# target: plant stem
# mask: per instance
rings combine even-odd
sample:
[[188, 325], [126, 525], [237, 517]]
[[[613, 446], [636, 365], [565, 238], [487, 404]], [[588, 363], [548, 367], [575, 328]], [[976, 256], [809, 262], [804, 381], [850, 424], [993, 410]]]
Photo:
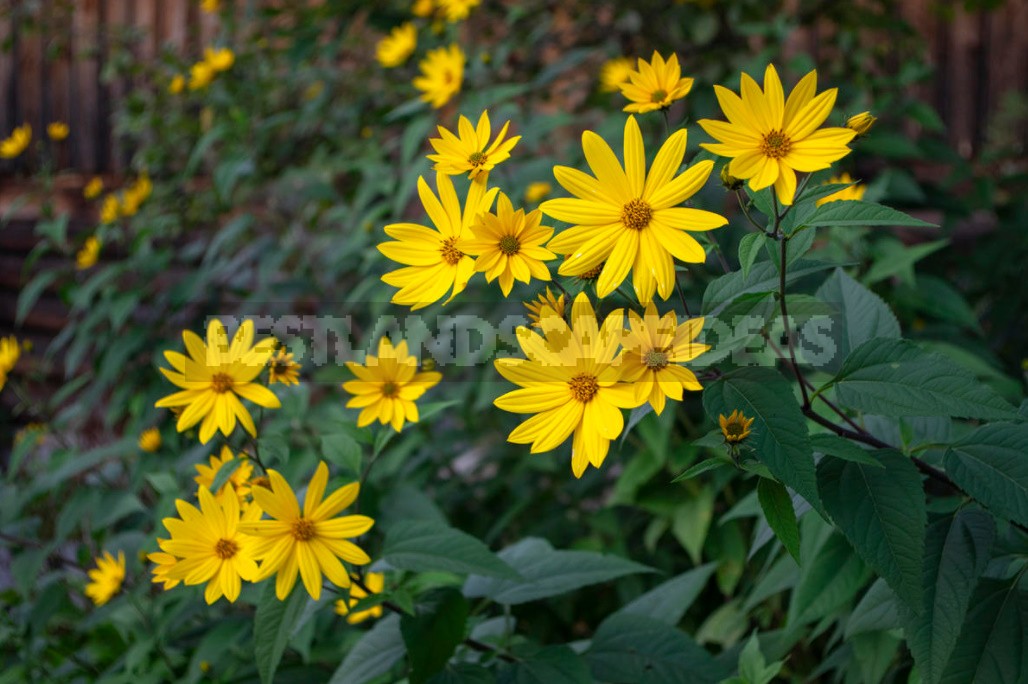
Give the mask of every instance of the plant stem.
[[[780, 236], [779, 298], [782, 317], [787, 341], [790, 360], [795, 374], [800, 386], [803, 403], [801, 407], [805, 410], [811, 407], [805, 380], [800, 369], [796, 358], [788, 314], [786, 292], [787, 256], [787, 244], [788, 238]], [[775, 233], [779, 232], [779, 220], [776, 216], [775, 223]]]
[[766, 228], [757, 223], [752, 217], [748, 210], [749, 199], [744, 200], [739, 190], [736, 190], [736, 198], [743, 213], [751, 225], [758, 231], [762, 233], [767, 233]]

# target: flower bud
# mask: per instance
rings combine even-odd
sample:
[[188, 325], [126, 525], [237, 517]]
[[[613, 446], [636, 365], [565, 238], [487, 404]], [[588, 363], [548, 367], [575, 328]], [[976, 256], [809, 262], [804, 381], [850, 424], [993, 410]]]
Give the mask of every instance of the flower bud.
[[727, 190], [732, 191], [739, 189], [743, 185], [744, 181], [729, 174], [729, 164], [725, 164], [721, 169], [720, 174], [720, 179], [723, 185]]
[[858, 136], [863, 136], [870, 130], [877, 120], [868, 110], [850, 117], [846, 123], [846, 127], [856, 132]]

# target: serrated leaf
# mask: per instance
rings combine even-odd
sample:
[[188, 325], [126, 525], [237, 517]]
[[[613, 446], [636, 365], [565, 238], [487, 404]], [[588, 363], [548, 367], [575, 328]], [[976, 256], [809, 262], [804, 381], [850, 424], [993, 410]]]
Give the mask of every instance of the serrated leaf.
[[[833, 534], [822, 544], [817, 546], [809, 556], [803, 552], [800, 577], [791, 596], [787, 621], [789, 625], [796, 626], [815, 621], [833, 612], [853, 597], [865, 583], [868, 574], [860, 557], [853, 553], [851, 545], [841, 535]], [[793, 561], [787, 561], [794, 566]]]
[[615, 613], [602, 622], [593, 637], [591, 646], [586, 656], [595, 680], [617, 684], [694, 684], [719, 681], [726, 673], [710, 654], [684, 633], [662, 622], [638, 615]]
[[497, 679], [497, 684], [549, 684], [559, 682], [563, 684], [591, 684], [592, 680], [584, 660], [567, 646], [560, 645], [545, 647], [529, 656], [522, 657], [519, 661], [508, 666], [501, 670]]
[[832, 319], [832, 328], [829, 332], [831, 341], [836, 345], [835, 352], [823, 367], [830, 372], [837, 372], [852, 350], [873, 338], [900, 338], [900, 325], [895, 316], [882, 299], [840, 269], [836, 270], [817, 291], [816, 298], [834, 307], [839, 314]]
[[328, 684], [364, 684], [377, 678], [389, 671], [404, 655], [406, 648], [400, 630], [400, 619], [398, 615], [391, 614], [378, 621], [347, 654], [331, 678]]
[[873, 467], [885, 468], [873, 455], [872, 451], [865, 449], [842, 437], [832, 434], [824, 434], [810, 435], [810, 441], [814, 451], [829, 456]]
[[971, 373], [940, 355], [925, 351], [907, 340], [875, 338], [866, 342], [849, 354], [835, 379], [829, 383], [835, 389], [839, 402], [846, 406], [873, 414], [893, 416], [945, 416], [992, 419], [1013, 418], [1016, 414], [1013, 407], [986, 385], [979, 383]]
[[851, 613], [847, 620], [844, 634], [846, 639], [863, 633], [896, 629], [902, 626], [899, 610], [900, 605], [895, 594], [889, 586], [883, 579], [879, 578], [872, 584]]
[[514, 605], [562, 594], [590, 585], [609, 581], [628, 574], [643, 572], [653, 572], [651, 568], [617, 556], [585, 551], [572, 551], [556, 550], [544, 539], [530, 537], [519, 541], [501, 551], [497, 556], [519, 574], [521, 579], [503, 579], [471, 575], [464, 584], [464, 594], [471, 598], [484, 597], [506, 605]]
[[[769, 262], [759, 262], [754, 265], [746, 277], [740, 272], [734, 272], [721, 276], [710, 283], [704, 293], [702, 311], [705, 316], [715, 316], [726, 306], [739, 297], [747, 294], [776, 291], [779, 286], [779, 277], [777, 266]], [[787, 284], [805, 276], [821, 271], [835, 268], [837, 264], [801, 259], [786, 273]]]
[[935, 224], [918, 219], [891, 208], [871, 202], [856, 200], [828, 202], [817, 208], [812, 215], [805, 219], [804, 224], [811, 227], [843, 227], [886, 226], [936, 227]]
[[760, 478], [757, 487], [758, 499], [768, 524], [789, 553], [799, 563], [800, 555], [800, 537], [798, 524], [791, 498], [784, 486], [773, 480]]
[[991, 579], [982, 580], [971, 601], [972, 608], [965, 622], [939, 684], [962, 684], [969, 682], [995, 684], [1022, 684], [1028, 676], [1028, 670], [1025, 634], [1028, 634], [1028, 592], [1024, 587], [1025, 576], [1019, 574], [1011, 580], [1002, 581]]
[[626, 604], [617, 612], [641, 615], [672, 625], [677, 625], [703, 589], [717, 568], [717, 563], [707, 563], [668, 580]]
[[995, 423], [981, 426], [952, 445], [944, 456], [944, 466], [948, 475], [964, 490], [1000, 517], [1028, 526], [1028, 442], [1028, 424]]
[[818, 465], [818, 480], [825, 509], [863, 560], [885, 580], [903, 602], [916, 612], [921, 611], [922, 579], [926, 509], [920, 473], [909, 459], [892, 450], [881, 450], [875, 454], [885, 468], [875, 468], [852, 462], [824, 459]]
[[267, 582], [256, 609], [254, 621], [254, 656], [261, 681], [266, 684], [272, 683], [283, 653], [310, 599], [304, 587], [298, 583], [284, 601], [277, 599], [275, 582]]
[[402, 615], [400, 622], [400, 629], [407, 651], [411, 666], [409, 677], [410, 684], [422, 684], [435, 674], [441, 671], [464, 638], [469, 608], [467, 601], [456, 588], [446, 587], [430, 593], [418, 603], [415, 615]]
[[416, 571], [440, 571], [508, 578], [518, 578], [518, 573], [491, 551], [483, 542], [461, 531], [437, 521], [399, 521], [391, 526], [386, 535], [382, 558], [395, 568]]
[[750, 270], [758, 257], [762, 246], [767, 239], [764, 233], [759, 233], [755, 232], [746, 234], [740, 241], [738, 249], [738, 256], [742, 272], [744, 278], [748, 277]]
[[359, 443], [351, 435], [344, 433], [321, 435], [321, 451], [325, 459], [334, 464], [346, 469], [350, 474], [361, 475], [362, 449]]

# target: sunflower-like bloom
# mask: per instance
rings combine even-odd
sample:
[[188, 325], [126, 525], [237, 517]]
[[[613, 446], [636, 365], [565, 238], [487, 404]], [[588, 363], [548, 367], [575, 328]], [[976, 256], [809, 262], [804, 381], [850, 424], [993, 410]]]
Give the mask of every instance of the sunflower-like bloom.
[[234, 468], [231, 474], [214, 495], [218, 503], [223, 503], [226, 498], [235, 497], [241, 510], [246, 510], [251, 489], [249, 482], [253, 472], [253, 467], [250, 461], [243, 453], [238, 456], [238, 464], [234, 463], [236, 457], [227, 445], [222, 447], [220, 456], [214, 455], [209, 456], [209, 465], [199, 464], [194, 466], [199, 474], [193, 478], [199, 488], [204, 488], [210, 491], [218, 472], [223, 468]]
[[437, 109], [443, 106], [455, 95], [461, 91], [465, 61], [465, 54], [459, 45], [454, 44], [448, 47], [442, 47], [429, 51], [419, 65], [421, 75], [412, 80], [414, 87], [422, 92], [420, 99], [431, 104], [433, 108]]
[[118, 197], [114, 194], [108, 194], [101, 204], [99, 215], [100, 221], [105, 224], [112, 223], [118, 220], [121, 215], [121, 205]]
[[713, 212], [677, 206], [698, 191], [706, 182], [714, 165], [711, 160], [700, 161], [675, 177], [684, 156], [687, 138], [685, 129], [675, 132], [661, 147], [648, 174], [642, 134], [634, 116], [629, 116], [624, 129], [624, 169], [605, 141], [590, 130], [582, 134], [585, 157], [596, 178], [575, 169], [559, 166], [554, 168], [555, 177], [575, 198], [553, 199], [543, 203], [540, 209], [549, 216], [575, 225], [556, 236], [547, 246], [554, 252], [569, 255], [559, 268], [558, 274], [583, 276], [605, 262], [596, 284], [598, 296], [605, 297], [614, 291], [632, 271], [634, 290], [642, 304], [650, 302], [656, 290], [664, 300], [670, 296], [675, 282], [674, 257], [689, 263], [702, 263], [707, 259], [704, 248], [685, 231], [705, 231], [725, 225], [728, 219]]
[[336, 490], [323, 500], [329, 472], [327, 465], [321, 461], [307, 489], [302, 512], [295, 494], [285, 479], [275, 470], [268, 470], [271, 488], [257, 487], [253, 491], [256, 504], [274, 519], [239, 524], [242, 530], [259, 538], [255, 552], [261, 563], [256, 582], [276, 574], [276, 596], [283, 601], [294, 587], [298, 571], [308, 592], [315, 601], [320, 599], [323, 573], [333, 585], [350, 587], [350, 576], [339, 559], [358, 565], [370, 563], [370, 557], [356, 545], [345, 539], [361, 536], [373, 526], [374, 520], [366, 516], [354, 515], [334, 517], [357, 499], [360, 484], [352, 483]]
[[522, 303], [528, 311], [528, 316], [531, 327], [541, 328], [540, 321], [543, 315], [543, 311], [548, 308], [559, 317], [563, 318], [565, 312], [566, 300], [564, 293], [555, 298], [549, 287], [547, 287], [544, 294], [541, 294], [534, 300]]
[[269, 384], [273, 384], [278, 383], [286, 385], [299, 385], [299, 372], [302, 366], [294, 360], [294, 355], [288, 352], [286, 348], [280, 347], [269, 361]]
[[346, 362], [346, 366], [358, 379], [343, 383], [342, 389], [355, 396], [346, 403], [347, 408], [362, 408], [358, 421], [358, 428], [368, 425], [377, 419], [382, 425], [389, 424], [399, 432], [406, 421], [415, 422], [419, 421], [419, 413], [415, 402], [430, 388], [437, 384], [442, 378], [441, 373], [433, 371], [418, 372], [416, 358], [409, 354], [406, 341], [402, 341], [394, 347], [388, 338], [384, 337], [379, 341], [378, 356], [367, 355], [364, 366], [353, 362]]
[[234, 65], [235, 59], [234, 52], [229, 48], [215, 48], [207, 47], [204, 51], [204, 60], [216, 74], [228, 70]]
[[183, 331], [183, 338], [188, 355], [165, 350], [164, 354], [172, 369], [161, 368], [161, 373], [182, 390], [155, 402], [157, 408], [185, 407], [178, 419], [176, 427], [180, 433], [201, 422], [199, 439], [206, 444], [218, 429], [227, 437], [235, 430], [237, 419], [251, 436], [256, 437], [256, 428], [250, 414], [240, 401], [240, 397], [265, 408], [280, 408], [280, 401], [272, 392], [254, 381], [264, 368], [274, 349], [275, 340], [269, 336], [254, 345], [254, 326], [252, 321], [245, 321], [236, 333], [230, 347], [224, 326], [215, 318], [208, 326], [206, 343], [192, 331]]
[[175, 501], [180, 518], [164, 518], [163, 523], [171, 536], [169, 540], [158, 540], [161, 550], [177, 559], [162, 573], [165, 579], [179, 580], [190, 586], [207, 582], [204, 595], [207, 603], [212, 604], [223, 596], [231, 603], [237, 599], [241, 590], [241, 580], [254, 581], [258, 571], [254, 553], [258, 542], [241, 531], [243, 525], [260, 517], [260, 509], [252, 507], [241, 515], [238, 500], [233, 496], [224, 497], [221, 501], [215, 499], [206, 486], [198, 489], [200, 509], [181, 499]]
[[644, 113], [668, 107], [675, 101], [683, 98], [690, 92], [694, 79], [681, 76], [681, 70], [677, 56], [673, 54], [666, 62], [655, 50], [649, 63], [640, 57], [637, 62], [637, 68], [629, 72], [628, 81], [619, 86], [622, 95], [630, 101], [622, 110], [634, 113]]
[[104, 551], [102, 557], [96, 559], [96, 568], [89, 570], [87, 574], [90, 580], [84, 591], [87, 597], [91, 599], [95, 605], [99, 607], [107, 603], [121, 588], [125, 575], [125, 559], [124, 552], [119, 551], [116, 560], [109, 551]]
[[97, 176], [94, 176], [83, 189], [83, 198], [90, 200], [94, 199], [100, 195], [104, 188], [104, 183], [101, 177]]
[[816, 205], [820, 206], [826, 203], [838, 201], [853, 200], [862, 200], [866, 190], [866, 186], [855, 182], [849, 173], [844, 173], [840, 176], [834, 176], [823, 184], [851, 184], [850, 186], [817, 200]]
[[719, 424], [724, 438], [727, 443], [731, 445], [737, 444], [741, 442], [750, 435], [754, 418], [748, 418], [739, 410], [734, 410], [729, 416], [719, 415]]
[[704, 318], [694, 318], [679, 325], [674, 310], [659, 316], [655, 306], [651, 303], [646, 308], [644, 316], [629, 310], [629, 330], [625, 331], [623, 367], [623, 377], [634, 382], [658, 415], [662, 413], [668, 397], [677, 402], [682, 400], [684, 390], [700, 391], [702, 387], [695, 375], [680, 364], [691, 360], [710, 349], [708, 345], [693, 342], [704, 325]]
[[9, 137], [0, 141], [0, 158], [10, 159], [18, 156], [27, 149], [31, 141], [32, 133], [31, 127], [27, 122], [21, 126], [15, 128]]
[[215, 77], [216, 73], [212, 65], [203, 59], [190, 67], [190, 77], [188, 83], [188, 89], [194, 91], [204, 89], [212, 83]]
[[526, 214], [523, 209], [514, 210], [509, 198], [501, 192], [498, 196], [496, 213], [487, 212], [480, 215], [473, 227], [474, 238], [461, 238], [456, 245], [463, 252], [477, 257], [474, 270], [484, 273], [488, 283], [498, 278], [504, 297], [509, 295], [515, 279], [527, 283], [533, 278], [549, 282], [551, 275], [544, 261], [555, 259], [556, 255], [541, 246], [553, 235], [553, 228], [541, 226], [542, 212], [537, 209]]
[[482, 176], [471, 183], [463, 211], [452, 182], [445, 173], [437, 172], [436, 181], [439, 196], [434, 195], [423, 177], [418, 177], [418, 190], [422, 203], [436, 229], [412, 223], [399, 223], [387, 225], [384, 232], [397, 241], [379, 244], [378, 248], [387, 258], [407, 266], [382, 275], [382, 281], [400, 289], [392, 297], [392, 303], [411, 306], [414, 310], [422, 308], [444, 297], [447, 290], [451, 290], [447, 303], [464, 290], [475, 271], [474, 260], [459, 250], [457, 243], [463, 237], [473, 237], [471, 224], [479, 214], [489, 211], [498, 189], [486, 190], [487, 176]]
[[501, 375], [521, 388], [503, 395], [493, 402], [498, 408], [515, 413], [535, 414], [509, 434], [508, 442], [531, 445], [531, 454], [553, 450], [574, 433], [572, 448], [572, 472], [579, 478], [589, 465], [600, 468], [608, 452], [610, 441], [617, 438], [623, 429], [623, 418], [620, 408], [635, 408], [646, 401], [631, 384], [622, 382], [622, 370], [619, 364], [618, 349], [622, 341], [624, 316], [620, 309], [612, 311], [600, 327], [588, 297], [580, 292], [572, 307], [572, 327], [550, 309], [544, 309], [540, 326], [545, 334], [545, 338], [523, 326], [518, 328], [517, 337], [527, 359], [498, 359], [494, 364]]
[[70, 131], [67, 124], [59, 121], [48, 123], [47, 130], [48, 137], [55, 142], [59, 142], [65, 140], [68, 136]]
[[[182, 580], [173, 578], [170, 575], [171, 570], [177, 563], [179, 559], [171, 554], [160, 551], [147, 554], [147, 558], [156, 565], [152, 569], [152, 582], [156, 584], [163, 584], [163, 589], [166, 591], [180, 584]], [[157, 539], [159, 545], [167, 542], [169, 540]]]
[[140, 434], [138, 441], [138, 445], [141, 450], [148, 453], [154, 453], [160, 449], [162, 442], [161, 434], [158, 428], [153, 427], [145, 430]]
[[749, 180], [749, 186], [756, 191], [773, 185], [778, 199], [785, 205], [793, 204], [797, 183], [796, 172], [812, 172], [827, 168], [850, 152], [848, 144], [857, 133], [849, 128], [835, 127], [818, 129], [831, 112], [837, 96], [837, 89], [830, 89], [816, 96], [817, 80], [816, 70], [809, 73], [797, 84], [786, 101], [781, 82], [774, 66], [769, 64], [765, 71], [763, 89], [747, 74], [741, 74], [741, 97], [725, 87], [715, 85], [716, 96], [728, 121], [699, 120], [701, 127], [718, 142], [701, 144], [704, 148], [718, 155], [733, 158], [728, 169], [733, 177]]
[[552, 185], [548, 182], [543, 181], [530, 183], [526, 189], [524, 195], [524, 201], [528, 204], [535, 204], [549, 195], [552, 191]]
[[417, 47], [417, 31], [415, 25], [411, 22], [406, 22], [401, 25], [393, 28], [389, 35], [379, 40], [376, 47], [376, 58], [381, 65], [386, 68], [393, 68], [404, 64]]
[[86, 240], [76, 255], [76, 268], [79, 270], [84, 270], [92, 267], [97, 263], [102, 243], [96, 236], [89, 236]]
[[622, 85], [628, 83], [630, 79], [630, 74], [634, 72], [634, 62], [632, 58], [628, 57], [617, 57], [608, 60], [601, 65], [599, 76], [601, 92], [616, 92], [620, 91]]
[[458, 124], [458, 136], [441, 126], [437, 127], [441, 138], [431, 138], [429, 142], [437, 153], [426, 157], [435, 163], [433, 169], [448, 175], [458, 175], [467, 172], [469, 178], [474, 179], [479, 175], [490, 171], [498, 164], [508, 159], [512, 150], [522, 137], [518, 135], [504, 141], [510, 122], [505, 122], [495, 140], [490, 144], [491, 128], [489, 116], [487, 110], [481, 114], [476, 127], [472, 127], [470, 120], [461, 114]]
[[444, 13], [447, 21], [453, 23], [465, 20], [469, 16], [471, 9], [479, 5], [482, 0], [438, 0], [437, 4]]
[[[355, 606], [361, 599], [366, 597], [370, 594], [354, 582], [351, 586], [348, 600], [340, 599], [335, 602], [335, 611], [338, 615], [346, 616], [348, 624], [357, 624], [368, 619], [381, 617], [383, 610], [382, 605], [376, 605], [368, 609], [357, 612], [350, 612], [351, 608]], [[380, 594], [384, 588], [384, 574], [375, 572], [365, 574], [364, 583], [371, 594]]]

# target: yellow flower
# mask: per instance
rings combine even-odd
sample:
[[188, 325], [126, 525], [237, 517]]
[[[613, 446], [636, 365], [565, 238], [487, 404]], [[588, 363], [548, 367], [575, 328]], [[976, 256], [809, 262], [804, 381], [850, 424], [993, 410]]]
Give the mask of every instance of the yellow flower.
[[346, 366], [358, 379], [343, 383], [342, 389], [355, 396], [346, 403], [347, 408], [360, 408], [358, 427], [369, 425], [376, 419], [382, 424], [391, 424], [396, 431], [400, 431], [406, 421], [417, 422], [419, 417], [416, 401], [429, 389], [438, 383], [443, 376], [437, 372], [418, 372], [416, 358], [410, 355], [406, 341], [402, 341], [394, 347], [388, 338], [383, 337], [379, 342], [377, 356], [368, 355], [363, 365], [346, 361]]
[[509, 198], [502, 191], [498, 196], [496, 213], [486, 212], [480, 215], [472, 227], [473, 237], [459, 239], [456, 246], [461, 252], [477, 257], [474, 270], [484, 273], [488, 282], [492, 282], [498, 278], [504, 297], [509, 295], [515, 279], [528, 284], [533, 277], [539, 280], [550, 281], [550, 272], [544, 261], [555, 259], [556, 255], [541, 246], [553, 235], [553, 228], [541, 226], [542, 212], [537, 209], [526, 214], [523, 209], [514, 210]]
[[724, 188], [730, 191], [734, 191], [740, 189], [744, 183], [744, 181], [734, 177], [729, 172], [729, 164], [725, 164], [721, 169], [719, 176], [722, 184]]
[[188, 355], [165, 350], [164, 354], [172, 369], [161, 368], [161, 373], [182, 390], [155, 402], [158, 408], [185, 407], [177, 421], [177, 431], [182, 432], [202, 421], [199, 435], [201, 443], [207, 443], [218, 429], [228, 438], [235, 429], [237, 418], [250, 435], [256, 437], [256, 428], [250, 414], [240, 401], [240, 397], [266, 408], [280, 408], [280, 402], [272, 392], [254, 381], [266, 365], [274, 349], [275, 339], [268, 337], [254, 345], [254, 326], [252, 321], [246, 320], [237, 331], [230, 346], [224, 326], [215, 318], [208, 326], [206, 343], [192, 331], [183, 331], [183, 337]]
[[609, 146], [595, 133], [586, 130], [582, 138], [586, 159], [596, 178], [574, 169], [561, 166], [554, 167], [555, 178], [576, 198], [554, 199], [543, 203], [540, 208], [549, 217], [575, 225], [556, 236], [548, 245], [553, 252], [569, 255], [557, 271], [562, 275], [584, 275], [605, 262], [596, 284], [598, 296], [605, 297], [615, 290], [632, 270], [634, 291], [642, 304], [649, 303], [656, 290], [664, 300], [670, 296], [675, 282], [674, 257], [689, 263], [704, 263], [706, 251], [687, 231], [706, 231], [725, 225], [728, 221], [717, 213], [677, 206], [697, 192], [707, 180], [713, 167], [712, 160], [700, 161], [675, 177], [685, 153], [687, 135], [684, 129], [676, 132], [662, 145], [648, 174], [642, 135], [634, 115], [626, 121], [624, 136], [624, 170]]
[[152, 183], [147, 175], [143, 174], [137, 178], [135, 182], [123, 191], [123, 194], [120, 207], [120, 214], [125, 217], [131, 217], [137, 213], [140, 205], [149, 197], [152, 192]]
[[146, 429], [142, 432], [138, 440], [138, 446], [143, 452], [153, 453], [159, 450], [162, 444], [161, 434], [158, 428], [154, 427]]
[[90, 200], [98, 197], [103, 190], [105, 184], [100, 176], [94, 176], [83, 189], [83, 197]]
[[599, 76], [601, 92], [617, 92], [621, 90], [621, 85], [629, 82], [630, 75], [634, 70], [634, 62], [632, 58], [628, 57], [616, 57], [606, 61], [601, 67]]
[[175, 95], [180, 94], [184, 89], [186, 84], [185, 77], [180, 74], [176, 74], [169, 83], [168, 88], [168, 93]]
[[69, 135], [69, 127], [64, 122], [55, 121], [47, 125], [47, 133], [49, 138], [56, 142], [64, 141]]
[[719, 424], [723, 435], [726, 442], [730, 444], [737, 444], [750, 435], [750, 428], [754, 422], [754, 418], [747, 418], [740, 410], [734, 410], [727, 418], [724, 414], [719, 415]]
[[207, 87], [214, 79], [216, 73], [213, 67], [206, 60], [201, 60], [191, 66], [188, 86], [190, 90], [200, 90]]
[[356, 515], [334, 517], [357, 499], [360, 485], [355, 482], [338, 489], [323, 499], [328, 477], [328, 466], [321, 461], [307, 489], [302, 513], [293, 490], [276, 470], [268, 470], [272, 488], [255, 488], [253, 492], [257, 505], [274, 519], [244, 523], [239, 526], [244, 532], [261, 538], [257, 543], [255, 553], [262, 563], [255, 581], [260, 581], [276, 574], [276, 596], [283, 601], [294, 587], [298, 571], [310, 596], [315, 600], [321, 599], [322, 573], [334, 584], [341, 587], [350, 587], [350, 576], [339, 559], [358, 565], [370, 563], [370, 557], [356, 545], [346, 540], [364, 534], [373, 526], [374, 520], [366, 516]]
[[32, 130], [30, 124], [26, 123], [21, 126], [15, 128], [9, 137], [0, 141], [0, 158], [10, 159], [18, 156], [30, 145], [32, 134]]
[[97, 606], [101, 606], [107, 603], [121, 588], [125, 575], [125, 553], [119, 550], [117, 560], [108, 551], [104, 551], [102, 557], [96, 559], [96, 568], [88, 571], [89, 582], [85, 588], [85, 593], [93, 602]]
[[610, 313], [600, 327], [588, 297], [581, 292], [573, 303], [571, 328], [549, 308], [544, 308], [540, 322], [545, 338], [522, 326], [516, 330], [520, 345], [528, 359], [499, 359], [494, 363], [500, 375], [522, 388], [506, 393], [493, 403], [501, 409], [516, 413], [536, 413], [509, 434], [508, 442], [531, 445], [531, 454], [553, 450], [574, 433], [572, 449], [572, 472], [579, 478], [589, 465], [600, 468], [608, 452], [610, 441], [617, 438], [623, 429], [623, 416], [620, 409], [637, 407], [645, 401], [631, 384], [620, 382], [622, 375], [617, 351], [622, 341], [624, 316], [620, 308]]
[[536, 300], [522, 303], [528, 310], [528, 316], [531, 327], [541, 328], [541, 319], [544, 315], [543, 312], [547, 307], [559, 317], [563, 317], [565, 312], [566, 300], [564, 293], [555, 298], [549, 287], [547, 287], [544, 294], [540, 294]]
[[113, 194], [108, 194], [104, 199], [101, 205], [100, 212], [100, 221], [105, 224], [115, 222], [120, 218], [121, 206], [118, 197]]
[[387, 235], [397, 240], [378, 244], [379, 251], [391, 260], [406, 266], [383, 275], [382, 281], [399, 289], [392, 297], [392, 303], [410, 306], [416, 311], [442, 298], [451, 289], [447, 302], [464, 290], [475, 269], [474, 260], [456, 248], [459, 238], [473, 236], [471, 225], [478, 215], [489, 210], [498, 189], [486, 190], [487, 175], [483, 175], [471, 183], [463, 211], [452, 182], [447, 175], [437, 172], [436, 181], [439, 196], [434, 195], [423, 177], [418, 178], [418, 191], [424, 207], [436, 229], [412, 223], [399, 223], [387, 225], [384, 229]]
[[0, 371], [6, 373], [13, 369], [20, 357], [21, 353], [21, 348], [15, 336], [0, 338]]
[[440, 108], [461, 90], [465, 60], [464, 52], [457, 44], [440, 48], [429, 51], [424, 59], [419, 64], [421, 75], [413, 80], [413, 86], [422, 92], [420, 99], [431, 104], [433, 108]]
[[655, 50], [649, 63], [640, 57], [637, 61], [637, 69], [629, 71], [628, 83], [622, 83], [619, 87], [622, 94], [631, 102], [624, 107], [623, 112], [644, 113], [668, 107], [675, 101], [685, 97], [690, 91], [693, 84], [693, 78], [683, 78], [677, 55], [673, 54], [666, 62]]
[[660, 317], [652, 302], [646, 308], [644, 316], [629, 310], [630, 330], [625, 330], [623, 369], [624, 378], [635, 383], [638, 391], [642, 392], [658, 415], [662, 413], [668, 397], [677, 402], [682, 400], [683, 390], [700, 391], [702, 387], [695, 375], [689, 370], [679, 364], [692, 360], [709, 349], [708, 345], [693, 342], [704, 325], [704, 318], [695, 318], [678, 325], [676, 313], [672, 310]]
[[868, 133], [877, 120], [868, 110], [847, 118], [846, 127], [856, 132], [856, 136], [862, 136]]
[[861, 200], [866, 192], [866, 186], [862, 184], [854, 182], [849, 173], [844, 173], [840, 176], [834, 176], [823, 184], [851, 184], [851, 186], [817, 200], [816, 205], [820, 206], [826, 203], [837, 201], [852, 200]]
[[412, 4], [411, 11], [414, 16], [425, 18], [430, 16], [436, 9], [434, 0], [415, 0]]
[[234, 52], [229, 48], [220, 48], [216, 49], [208, 47], [204, 51], [204, 60], [209, 66], [216, 73], [228, 70], [234, 65], [235, 57]]
[[[176, 579], [169, 576], [172, 569], [178, 561], [176, 557], [170, 554], [162, 552], [156, 552], [147, 554], [147, 558], [156, 565], [152, 570], [152, 582], [156, 584], [164, 584], [163, 589], [167, 591], [181, 583], [182, 579]], [[167, 542], [169, 540], [157, 539], [159, 545]]]
[[468, 17], [472, 8], [478, 6], [482, 0], [437, 0], [438, 6], [444, 11], [447, 21], [451, 23], [462, 21]]
[[407, 22], [400, 26], [393, 28], [389, 35], [380, 39], [376, 47], [376, 58], [383, 67], [390, 68], [399, 66], [406, 62], [417, 46], [417, 30], [413, 23]]
[[90, 236], [85, 241], [81, 249], [77, 252], [76, 259], [76, 269], [83, 270], [90, 268], [95, 265], [98, 259], [102, 243], [96, 236]]
[[294, 356], [283, 347], [278, 349], [274, 356], [269, 359], [269, 384], [273, 384], [278, 383], [286, 385], [299, 385], [299, 372], [301, 368], [300, 364], [294, 361]]
[[198, 494], [200, 509], [181, 499], [175, 501], [180, 518], [165, 518], [162, 522], [170, 534], [170, 539], [158, 541], [161, 550], [177, 559], [163, 573], [163, 577], [172, 580], [180, 580], [189, 586], [207, 582], [204, 594], [207, 603], [212, 604], [223, 596], [231, 603], [237, 599], [241, 590], [241, 580], [254, 581], [258, 571], [255, 559], [255, 551], [259, 542], [241, 531], [242, 526], [261, 517], [260, 509], [252, 508], [241, 515], [238, 499], [232, 495], [217, 501], [207, 488], [200, 487]]
[[524, 201], [528, 204], [533, 204], [538, 202], [548, 196], [552, 191], [552, 185], [547, 182], [544, 181], [540, 182], [534, 182], [529, 184], [524, 194]]
[[220, 7], [220, 0], [201, 0], [200, 5], [202, 11], [206, 13], [215, 13], [219, 11]]
[[847, 145], [856, 134], [853, 130], [838, 127], [818, 129], [830, 113], [838, 91], [832, 88], [815, 97], [817, 76], [816, 71], [811, 71], [794, 88], [786, 101], [779, 77], [773, 65], [768, 65], [765, 73], [763, 91], [747, 73], [741, 76], [741, 98], [727, 88], [715, 85], [716, 95], [728, 121], [700, 120], [699, 124], [718, 143], [705, 143], [700, 146], [718, 155], [732, 158], [728, 172], [737, 178], [748, 180], [751, 188], [756, 191], [773, 185], [778, 198], [785, 206], [793, 203], [797, 183], [796, 172], [812, 172], [826, 168], [851, 151]]
[[[354, 607], [361, 599], [370, 595], [355, 583], [351, 585], [348, 600], [340, 599], [335, 602], [335, 611], [338, 615], [347, 616], [348, 624], [357, 624], [371, 618], [379, 618], [383, 613], [382, 605], [376, 605], [368, 609], [357, 612], [351, 613], [350, 608]], [[366, 574], [363, 582], [371, 594], [380, 594], [384, 588], [384, 573], [371, 572]]]
[[435, 163], [433, 169], [452, 176], [467, 172], [469, 178], [473, 179], [482, 173], [488, 173], [497, 165], [510, 157], [510, 153], [521, 138], [516, 136], [504, 141], [510, 122], [505, 122], [495, 140], [490, 144], [491, 128], [487, 109], [481, 114], [476, 127], [473, 128], [469, 119], [463, 115], [459, 117], [458, 128], [459, 137], [441, 126], [436, 127], [442, 138], [430, 138], [429, 142], [437, 153], [426, 157]]
[[224, 468], [234, 468], [230, 476], [214, 495], [216, 500], [223, 503], [225, 498], [232, 496], [238, 499], [240, 510], [246, 510], [251, 489], [249, 482], [254, 468], [245, 454], [239, 454], [238, 464], [233, 464], [236, 458], [231, 449], [226, 445], [221, 448], [220, 457], [212, 454], [209, 458], [209, 465], [199, 464], [194, 466], [199, 474], [193, 478], [199, 488], [206, 488], [209, 492], [219, 471]]

